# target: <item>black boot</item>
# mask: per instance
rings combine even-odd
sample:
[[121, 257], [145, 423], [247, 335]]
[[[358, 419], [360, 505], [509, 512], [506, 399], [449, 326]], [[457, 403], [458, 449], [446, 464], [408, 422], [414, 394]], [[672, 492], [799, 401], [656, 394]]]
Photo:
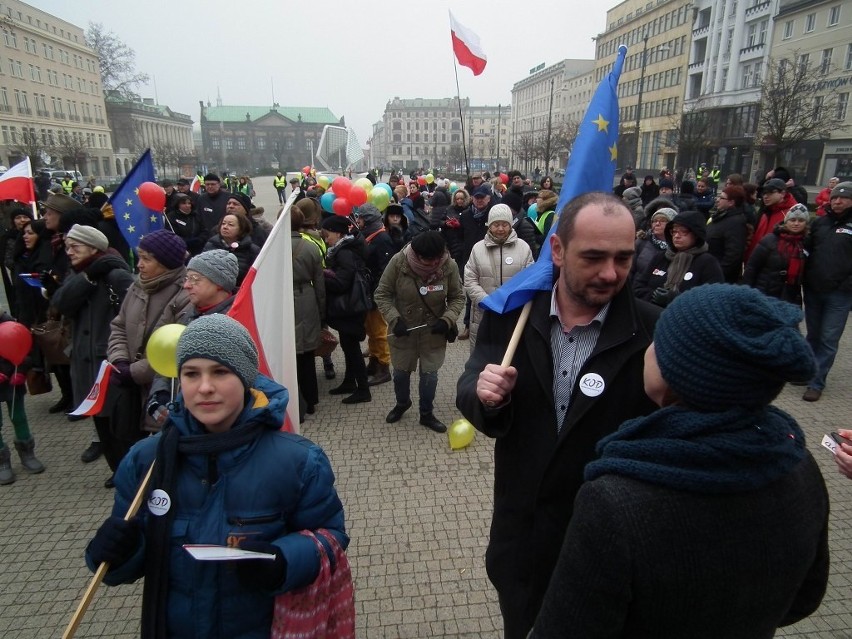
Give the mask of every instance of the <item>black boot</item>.
[[0, 485], [8, 485], [14, 483], [16, 478], [11, 466], [11, 454], [9, 448], [4, 445], [0, 450]]
[[347, 395], [355, 392], [357, 388], [354, 382], [350, 381], [344, 380], [344, 382], [338, 386], [329, 390], [329, 395]]
[[368, 377], [368, 382], [369, 386], [373, 386], [385, 383], [391, 381], [390, 365], [385, 365], [377, 362], [376, 368], [370, 377]]
[[84, 463], [90, 463], [96, 460], [101, 456], [103, 451], [101, 441], [92, 441], [89, 446], [81, 455], [81, 461]]
[[54, 414], [67, 411], [71, 409], [73, 403], [71, 398], [63, 395], [55, 404], [49, 407], [48, 411], [50, 414]]
[[372, 398], [371, 393], [368, 387], [358, 389], [352, 394], [342, 400], [342, 404], [352, 404], [370, 402]]
[[399, 421], [407, 410], [413, 405], [410, 401], [404, 404], [396, 404], [386, 417], [386, 423], [394, 423]]
[[424, 426], [438, 433], [443, 433], [447, 431], [447, 427], [435, 417], [433, 413], [421, 413], [419, 423]]
[[43, 464], [34, 456], [34, 439], [32, 436], [26, 440], [22, 441], [15, 440], [14, 444], [20, 458], [22, 465], [27, 472], [34, 474], [38, 474], [44, 472], [45, 468]]

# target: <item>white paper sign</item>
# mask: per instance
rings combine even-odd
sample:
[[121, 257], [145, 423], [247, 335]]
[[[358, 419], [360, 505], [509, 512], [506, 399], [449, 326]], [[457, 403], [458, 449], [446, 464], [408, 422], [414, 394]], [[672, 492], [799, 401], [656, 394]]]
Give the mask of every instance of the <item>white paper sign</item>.
[[196, 544], [184, 544], [183, 547], [194, 559], [201, 561], [226, 561], [250, 559], [266, 559], [275, 560], [276, 554], [263, 553], [228, 547], [227, 546]]

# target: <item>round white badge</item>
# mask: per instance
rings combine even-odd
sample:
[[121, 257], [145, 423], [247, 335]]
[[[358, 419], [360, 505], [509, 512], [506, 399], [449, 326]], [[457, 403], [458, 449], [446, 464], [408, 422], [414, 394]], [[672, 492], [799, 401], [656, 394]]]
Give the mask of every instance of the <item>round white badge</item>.
[[588, 373], [582, 377], [579, 383], [579, 388], [584, 395], [591, 397], [595, 397], [601, 394], [605, 388], [605, 384], [603, 378], [599, 375], [595, 373]]
[[687, 281], [691, 280], [693, 277], [694, 276], [692, 272], [687, 272], [684, 276], [684, 280]]
[[148, 501], [148, 508], [151, 513], [156, 516], [160, 516], [164, 515], [169, 511], [171, 504], [170, 498], [167, 492], [161, 489], [155, 489], [150, 495]]
[[514, 261], [512, 256], [508, 256], [505, 258], [505, 262], [507, 265], [511, 265], [513, 262]]
[[419, 290], [420, 294], [424, 296], [428, 293], [428, 290], [426, 286], [421, 286]]

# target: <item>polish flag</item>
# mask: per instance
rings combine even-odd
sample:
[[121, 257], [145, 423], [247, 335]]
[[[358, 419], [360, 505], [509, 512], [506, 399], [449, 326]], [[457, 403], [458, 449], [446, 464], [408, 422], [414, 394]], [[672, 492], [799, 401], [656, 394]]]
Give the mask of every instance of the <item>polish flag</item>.
[[31, 166], [29, 157], [26, 157], [24, 160], [13, 166], [0, 177], [0, 200], [16, 200], [23, 203], [31, 203], [35, 202], [35, 197], [32, 176]]
[[69, 414], [76, 416], [94, 416], [99, 414], [103, 408], [107, 395], [107, 391], [109, 387], [109, 380], [113, 367], [108, 361], [104, 360], [101, 365], [97, 376], [92, 388], [87, 396], [77, 408]]
[[450, 11], [449, 15], [453, 50], [460, 65], [470, 68], [473, 72], [474, 76], [481, 74], [486, 66], [487, 58], [481, 47], [479, 36], [459, 23]]
[[296, 369], [295, 331], [292, 272], [292, 247], [289, 211], [299, 191], [289, 197], [282, 212], [241, 285], [231, 309], [228, 314], [246, 327], [257, 345], [259, 353], [260, 372], [288, 389], [289, 395], [287, 414], [283, 430], [298, 433], [299, 415], [299, 398]]
[[195, 175], [191, 183], [190, 188], [191, 192], [199, 193], [202, 185], [201, 181], [198, 179], [198, 175]]

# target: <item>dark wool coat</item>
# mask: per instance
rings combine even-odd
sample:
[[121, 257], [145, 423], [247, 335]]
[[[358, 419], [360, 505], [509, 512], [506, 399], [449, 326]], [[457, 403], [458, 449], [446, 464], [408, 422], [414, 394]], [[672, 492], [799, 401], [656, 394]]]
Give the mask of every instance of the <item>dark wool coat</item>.
[[828, 497], [820, 471], [810, 453], [788, 475], [760, 489], [731, 494], [705, 494], [689, 493], [615, 475], [606, 475], [583, 485], [579, 492], [559, 560], [532, 635], [536, 639], [564, 637], [652, 639], [671, 638], [708, 639], [772, 639], [777, 627], [792, 624], [817, 610], [828, 582]]
[[208, 240], [202, 252], [216, 249], [220, 249], [228, 251], [232, 253], [237, 257], [238, 263], [238, 269], [237, 286], [241, 285], [250, 268], [260, 251], [259, 247], [254, 244], [250, 235], [243, 237], [238, 243], [237, 248], [232, 248], [230, 244], [225, 242], [220, 235], [216, 234]]
[[300, 354], [308, 351], [312, 351], [319, 345], [322, 320], [325, 314], [325, 281], [322, 265], [322, 257], [312, 242], [303, 238], [299, 232], [291, 232], [293, 273], [295, 337], [296, 353]]
[[[331, 252], [331, 246], [326, 258], [326, 271], [325, 284], [327, 309], [332, 307], [334, 298], [342, 297], [348, 299], [355, 282], [356, 272], [366, 272], [365, 255], [365, 244], [359, 235], [350, 240], [341, 239], [337, 250]], [[338, 317], [333, 317], [326, 313], [327, 324], [340, 332], [357, 336], [360, 341], [366, 336], [364, 324], [366, 313], [362, 312]]]
[[[633, 285], [634, 294], [640, 299], [650, 301], [655, 290], [666, 283], [667, 273], [670, 263], [665, 251], [661, 251], [652, 257], [644, 271], [636, 274]], [[721, 283], [725, 280], [718, 260], [709, 253], [709, 251], [695, 256], [689, 269], [680, 283], [678, 288], [680, 293], [703, 284], [714, 283]]]
[[789, 260], [778, 252], [778, 247], [781, 229], [777, 227], [771, 234], [764, 237], [753, 251], [743, 274], [742, 283], [757, 289], [769, 296], [778, 298], [801, 306], [802, 300], [801, 283], [805, 269], [804, 264], [796, 285], [791, 286], [786, 283]]
[[[517, 383], [508, 404], [497, 410], [487, 410], [475, 395], [478, 376], [487, 363], [500, 363], [521, 309], [502, 315], [486, 312], [479, 329], [476, 346], [457, 385], [457, 408], [478, 430], [495, 439], [494, 511], [486, 560], [488, 576], [499, 592], [506, 619], [514, 619], [508, 637], [524, 637], [535, 620], [572, 515], [574, 499], [583, 481], [583, 468], [595, 457], [595, 444], [604, 436], [614, 432], [624, 420], [651, 413], [656, 407], [643, 391], [643, 356], [653, 337], [654, 326], [661, 310], [634, 299], [627, 285], [613, 299], [595, 348], [577, 376], [570, 406], [560, 432], [557, 433], [553, 388], [550, 305], [551, 291], [537, 293], [512, 365], [518, 369]], [[578, 384], [586, 373], [595, 373], [603, 379], [605, 389], [597, 396], [582, 394]]]
[[746, 218], [741, 208], [733, 208], [725, 211], [718, 211], [712, 214], [711, 221], [706, 228], [706, 239], [709, 253], [718, 259], [723, 272], [724, 281], [728, 283], [738, 283], [742, 274], [742, 267], [746, 244], [747, 235]]
[[805, 274], [805, 286], [810, 290], [821, 293], [837, 291], [852, 292], [852, 207], [842, 212], [839, 216], [832, 213], [817, 218], [811, 223], [807, 245], [810, 253]]

